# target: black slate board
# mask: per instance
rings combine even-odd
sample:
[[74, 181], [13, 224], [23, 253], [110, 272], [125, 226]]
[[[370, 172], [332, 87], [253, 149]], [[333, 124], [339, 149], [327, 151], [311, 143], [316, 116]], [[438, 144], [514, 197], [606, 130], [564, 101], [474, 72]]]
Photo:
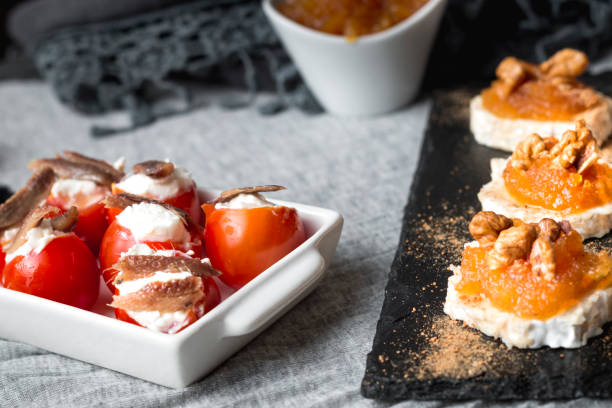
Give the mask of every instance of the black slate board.
[[[489, 162], [492, 157], [505, 157], [506, 153], [478, 145], [469, 131], [468, 101], [480, 88], [473, 87], [440, 92], [434, 95], [434, 101], [416, 173], [405, 212], [400, 242], [391, 270], [372, 350], [368, 355], [366, 370], [361, 389], [365, 397], [386, 400], [417, 399], [461, 400], [469, 399], [506, 400], [538, 399], [543, 400], [585, 397], [612, 398], [612, 325], [604, 326], [604, 334], [590, 341], [587, 346], [572, 350], [543, 348], [536, 350], [508, 349], [499, 342], [448, 318], [442, 311], [450, 264], [460, 264], [463, 243], [470, 240], [467, 228], [470, 219], [480, 208], [476, 195], [481, 186], [490, 180]], [[612, 72], [583, 79], [606, 94], [612, 94]], [[612, 248], [612, 233], [599, 240], [591, 240], [587, 246]]]

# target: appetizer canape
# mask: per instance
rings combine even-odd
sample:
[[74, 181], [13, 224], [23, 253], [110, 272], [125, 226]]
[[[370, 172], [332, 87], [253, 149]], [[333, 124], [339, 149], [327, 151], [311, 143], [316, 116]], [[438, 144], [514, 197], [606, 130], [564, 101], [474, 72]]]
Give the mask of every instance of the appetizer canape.
[[34, 295], [88, 310], [98, 298], [99, 278], [99, 270], [95, 257], [87, 246], [71, 231], [77, 221], [78, 213], [76, 208], [72, 207], [65, 211], [44, 203], [55, 180], [55, 173], [50, 168], [43, 168], [32, 176], [26, 185], [0, 206], [0, 230], [2, 234], [2, 262], [1, 284], [6, 288]]
[[219, 279], [234, 289], [239, 289], [270, 266], [304, 242], [306, 238], [303, 224], [295, 209], [270, 203], [260, 193], [281, 190], [285, 187], [271, 185], [265, 186], [232, 189], [222, 193], [219, 198], [210, 203], [203, 204], [202, 208], [207, 217], [204, 237], [205, 249], [213, 267], [223, 272]]
[[118, 272], [113, 267], [129, 249], [138, 244], [145, 244], [155, 250], [167, 249], [177, 250], [197, 257], [201, 257], [202, 247], [202, 228], [184, 211], [163, 202], [126, 193], [119, 193], [105, 198], [104, 203], [107, 208], [121, 210], [106, 231], [102, 240], [99, 258], [104, 280], [113, 292], [115, 288], [113, 282]]
[[612, 260], [607, 252], [593, 253], [584, 250], [581, 237], [567, 221], [557, 222], [550, 219], [542, 219], [536, 224], [525, 223], [517, 219], [510, 219], [492, 212], [480, 212], [470, 221], [469, 230], [475, 241], [465, 245], [461, 266], [452, 266], [453, 275], [449, 279], [444, 311], [453, 319], [461, 320], [489, 336], [500, 338], [508, 347], [535, 348], [544, 346], [574, 348], [585, 345], [588, 339], [601, 333], [601, 328], [609, 319], [612, 302]]
[[220, 274], [205, 260], [195, 259], [172, 250], [155, 251], [141, 244], [134, 247], [113, 266], [118, 272], [113, 283], [116, 289], [111, 306], [115, 308], [116, 318], [154, 330], [170, 334], [178, 332], [194, 322], [217, 305], [220, 300], [219, 290], [212, 277]]
[[[151, 198], [165, 202], [186, 212], [199, 224], [201, 220], [201, 215], [200, 204], [195, 183], [187, 170], [175, 166], [172, 162], [166, 161], [161, 161], [151, 160], [133, 165], [133, 174], [127, 176], [118, 183], [113, 185], [113, 193], [119, 193], [124, 192]], [[111, 213], [111, 218], [117, 214]]]
[[543, 218], [551, 218], [557, 221], [568, 220], [584, 239], [591, 237], [602, 237], [612, 228], [612, 168], [606, 161], [599, 159], [598, 149], [591, 132], [585, 126], [584, 121], [577, 121], [575, 131], [567, 130], [559, 140], [552, 138], [544, 139], [535, 133], [519, 143], [509, 159], [491, 159], [492, 180], [481, 189], [478, 195], [483, 210], [492, 211], [529, 222], [536, 222]]
[[541, 64], [536, 65], [511, 57], [504, 58], [495, 71], [498, 78], [490, 87], [471, 100], [470, 107], [470, 128], [477, 142], [491, 147], [512, 151], [517, 143], [533, 132], [545, 137], [560, 137], [577, 119], [583, 119], [591, 130], [596, 141], [600, 146], [606, 140], [612, 131], [612, 100], [576, 80], [587, 69], [589, 61], [584, 53], [571, 49], [563, 49]]
[[111, 193], [111, 184], [118, 181], [123, 177], [123, 172], [103, 161], [84, 156], [75, 152], [65, 151], [63, 155], [58, 155], [54, 158], [48, 158], [33, 160], [27, 166], [35, 171], [45, 168], [51, 168], [56, 176], [56, 180], [51, 189], [50, 194], [47, 199], [47, 203], [60, 208], [65, 211], [74, 206], [78, 209], [79, 217], [73, 232], [78, 236], [88, 245], [93, 252], [97, 253], [103, 235], [107, 226], [106, 214], [102, 200]]

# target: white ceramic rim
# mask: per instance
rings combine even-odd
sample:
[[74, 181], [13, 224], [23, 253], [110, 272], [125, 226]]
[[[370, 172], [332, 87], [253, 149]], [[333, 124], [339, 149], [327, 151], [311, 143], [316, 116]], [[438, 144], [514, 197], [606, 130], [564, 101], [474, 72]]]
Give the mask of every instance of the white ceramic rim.
[[299, 32], [303, 35], [309, 36], [322, 41], [327, 41], [332, 43], [352, 45], [359, 44], [365, 44], [386, 41], [388, 38], [393, 37], [417, 24], [422, 20], [441, 3], [446, 0], [430, 0], [412, 15], [399, 23], [385, 30], [375, 33], [357, 37], [356, 42], [350, 42], [343, 36], [325, 33], [300, 24], [283, 15], [274, 7], [273, 3], [280, 0], [263, 0], [263, 10], [269, 18], [275, 19], [277, 23]]

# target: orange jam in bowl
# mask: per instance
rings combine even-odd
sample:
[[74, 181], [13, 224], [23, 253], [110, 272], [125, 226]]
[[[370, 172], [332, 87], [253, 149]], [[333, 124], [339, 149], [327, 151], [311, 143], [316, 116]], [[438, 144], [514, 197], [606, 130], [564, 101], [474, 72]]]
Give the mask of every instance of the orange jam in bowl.
[[345, 36], [350, 39], [382, 31], [408, 18], [423, 6], [429, 0], [362, 0], [358, 1], [352, 0], [282, 0], [275, 4], [279, 12], [300, 24], [316, 30], [332, 34]]
[[[498, 117], [510, 119], [526, 119], [542, 121], [572, 121], [577, 114], [583, 112], [589, 108], [581, 98], [577, 98], [575, 94], [562, 91], [559, 87], [548, 81], [532, 80], [520, 85], [505, 98], [501, 97], [496, 88], [496, 84], [482, 92], [482, 99], [484, 108]], [[586, 86], [574, 80], [571, 85], [573, 89], [582, 89]]]
[[536, 160], [529, 169], [525, 170], [514, 167], [509, 160], [504, 170], [503, 175], [506, 189], [512, 197], [521, 203], [536, 206], [547, 209], [568, 213], [577, 213], [592, 208], [610, 203], [612, 199], [612, 169], [607, 164], [595, 163], [590, 166], [581, 174], [576, 171], [575, 167], [571, 166], [565, 169], [560, 166], [551, 165], [551, 158], [543, 157]]
[[489, 269], [486, 260], [487, 253], [492, 249], [492, 245], [465, 248], [461, 268], [461, 279], [456, 288], [461, 295], [470, 296], [483, 294], [497, 309], [514, 314], [522, 318], [545, 320], [559, 314], [575, 305], [586, 295], [595, 290], [609, 287], [612, 283], [612, 275], [610, 271], [612, 260], [606, 253], [593, 254], [584, 251], [581, 236], [574, 230], [567, 234], [563, 234], [552, 244], [555, 252], [556, 264], [556, 277], [551, 280], [546, 280], [532, 271], [531, 264], [525, 259], [515, 260], [510, 266], [494, 270]]

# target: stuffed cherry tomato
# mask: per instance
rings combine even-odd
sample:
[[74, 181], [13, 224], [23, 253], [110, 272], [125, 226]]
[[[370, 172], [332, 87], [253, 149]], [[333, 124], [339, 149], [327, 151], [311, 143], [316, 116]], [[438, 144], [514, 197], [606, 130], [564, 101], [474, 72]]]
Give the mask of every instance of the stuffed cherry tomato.
[[[151, 160], [136, 164], [133, 168], [133, 174], [126, 177], [120, 182], [113, 185], [113, 194], [125, 192], [162, 201], [187, 212], [195, 222], [200, 223], [202, 214], [200, 208], [200, 204], [195, 183], [192, 178], [190, 173], [184, 169], [174, 166], [172, 162]], [[109, 218], [111, 222], [116, 215], [117, 211], [109, 210]]]
[[[219, 288], [213, 279], [209, 278], [203, 278], [202, 281], [204, 286], [205, 300], [195, 305], [193, 309], [188, 312], [183, 320], [177, 324], [172, 325], [168, 327], [166, 332], [178, 332], [191, 324], [210, 311], [220, 303], [221, 299]], [[135, 320], [134, 319], [127, 310], [117, 308], [115, 311], [115, 317], [119, 320], [123, 321], [143, 327], [147, 327]], [[117, 290], [114, 295], [119, 296], [119, 292]], [[174, 331], [178, 326], [179, 330]]]
[[73, 233], [68, 232], [76, 222], [77, 212], [74, 208], [65, 214], [58, 217], [42, 219], [50, 215], [41, 215], [42, 211], [34, 214], [38, 219], [32, 222], [31, 218], [24, 221], [25, 225], [32, 228], [21, 231], [7, 250], [5, 267], [2, 276], [2, 285], [6, 288], [38, 296], [87, 310], [97, 301], [99, 286], [99, 271], [96, 259], [89, 248]]
[[87, 203], [76, 201], [72, 198], [57, 196], [51, 196], [47, 199], [47, 203], [58, 207], [65, 210], [74, 205], [78, 208], [79, 217], [73, 231], [77, 236], [83, 240], [94, 253], [98, 252], [101, 241], [105, 231], [108, 226], [105, 209], [102, 200], [105, 196], [110, 194], [110, 190], [107, 188], [105, 193], [97, 197], [91, 197], [91, 201]]
[[66, 210], [73, 206], [77, 207], [79, 214], [79, 218], [73, 232], [87, 244], [93, 252], [97, 253], [104, 232], [108, 225], [106, 218], [106, 212], [101, 201], [107, 196], [111, 194], [111, 183], [121, 180], [124, 173], [106, 162], [84, 156], [74, 152], [65, 151], [63, 155], [59, 155], [54, 158], [40, 159], [30, 162], [28, 166], [32, 169], [50, 168], [54, 171], [55, 179], [46, 203]]
[[[155, 250], [170, 249], [184, 252], [196, 257], [200, 257], [202, 252], [201, 229], [188, 215], [165, 204], [149, 200], [126, 205], [106, 231], [102, 240], [99, 258], [104, 280], [112, 291], [115, 289], [113, 283], [118, 271], [112, 266], [119, 261], [122, 255], [138, 244], [144, 244]], [[123, 193], [108, 198], [107, 207], [121, 210], [122, 205], [109, 205], [108, 201], [119, 200], [128, 196], [132, 197], [136, 200], [144, 199]]]
[[303, 224], [295, 209], [276, 205], [267, 201], [258, 193], [262, 191], [275, 191], [277, 186], [264, 186], [253, 188], [232, 190], [231, 193], [224, 193], [216, 203], [201, 206], [206, 214], [206, 224], [204, 238], [206, 254], [214, 268], [222, 272], [220, 279], [225, 283], [235, 289], [240, 288], [305, 241], [306, 237]]
[[[192, 258], [174, 251], [153, 251], [145, 246], [141, 246], [125, 255], [116, 265], [119, 271], [114, 283], [116, 288], [111, 306], [115, 307], [115, 314], [118, 319], [157, 331], [167, 333], [176, 333], [194, 322], [220, 302], [220, 293], [212, 277], [218, 274], [206, 261]], [[148, 253], [151, 255], [134, 255], [134, 253]]]
[[[33, 216], [32, 211], [42, 203], [48, 195], [56, 178], [53, 170], [47, 167], [35, 172], [29, 179], [23, 187], [0, 205], [0, 276], [5, 263], [6, 252], [12, 249], [13, 243], [19, 231], [21, 226], [26, 218]], [[43, 218], [46, 213], [44, 213], [38, 217]], [[52, 212], [51, 208], [47, 212]]]

